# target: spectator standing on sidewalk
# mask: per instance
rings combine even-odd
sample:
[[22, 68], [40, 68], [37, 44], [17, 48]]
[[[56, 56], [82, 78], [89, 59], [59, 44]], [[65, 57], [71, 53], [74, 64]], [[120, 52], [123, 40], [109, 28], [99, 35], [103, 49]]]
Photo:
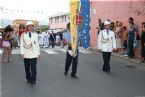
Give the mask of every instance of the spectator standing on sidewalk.
[[110, 26], [110, 30], [115, 31], [115, 26], [114, 22], [111, 22]]
[[[129, 20], [129, 24], [132, 24], [135, 29], [136, 29], [137, 33], [136, 32], [136, 37], [137, 43], [139, 39], [140, 41], [140, 36], [138, 32], [138, 27], [134, 22], [134, 21], [133, 17], [130, 17]], [[130, 30], [130, 27], [129, 28]]]
[[32, 30], [34, 30], [34, 24], [30, 21], [29, 20], [26, 24], [26, 32], [25, 32], [21, 35], [20, 46], [20, 52], [23, 58], [24, 58], [24, 62], [26, 77], [27, 82], [31, 84], [31, 85], [35, 85], [36, 83], [37, 67], [36, 69], [37, 59], [39, 57], [40, 53], [39, 43], [38, 38], [38, 34]]
[[117, 26], [115, 30], [116, 40], [116, 45], [119, 52], [123, 51], [122, 50], [122, 43], [121, 39], [122, 31], [122, 22], [119, 21], [117, 25], [116, 23]]
[[100, 31], [104, 29], [104, 23], [102, 23], [101, 19], [98, 19], [98, 25], [97, 30], [98, 28], [98, 35]]
[[105, 29], [100, 31], [98, 39], [98, 51], [102, 51], [103, 60], [104, 62], [103, 69], [101, 69], [105, 72], [108, 72], [109, 74], [110, 70], [110, 63], [111, 53], [113, 50], [116, 51], [116, 44], [115, 33], [114, 32], [110, 30], [110, 22], [106, 20], [104, 23]]
[[141, 61], [142, 63], [145, 62], [145, 21], [143, 24], [142, 22], [142, 27], [141, 40], [141, 50], [142, 60]]
[[129, 30], [128, 35], [128, 55], [130, 59], [134, 57], [134, 49], [136, 46], [134, 45], [138, 45], [135, 43], [137, 43], [137, 39], [136, 41], [137, 35], [137, 31], [135, 27], [134, 26], [134, 22], [133, 24], [131, 21]]
[[117, 26], [118, 26], [119, 21], [115, 21], [114, 26], [115, 24], [114, 29], [115, 32]]
[[[138, 33], [138, 27], [134, 22], [133, 16], [132, 18], [131, 16], [128, 20], [130, 25], [131, 23]], [[130, 30], [130, 27], [129, 28]]]
[[127, 42], [128, 38], [127, 40], [128, 35], [127, 28], [128, 27], [124, 26], [122, 28], [122, 36], [123, 48], [123, 56], [127, 56]]

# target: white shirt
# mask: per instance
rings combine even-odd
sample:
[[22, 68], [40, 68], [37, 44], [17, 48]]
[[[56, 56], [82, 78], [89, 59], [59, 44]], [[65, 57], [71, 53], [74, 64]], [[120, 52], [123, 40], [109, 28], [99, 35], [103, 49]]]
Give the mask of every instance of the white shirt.
[[112, 52], [114, 48], [115, 50], [116, 48], [116, 41], [114, 32], [110, 30], [108, 30], [108, 34], [106, 29], [105, 29], [103, 30], [101, 30], [98, 37], [98, 49], [101, 49], [102, 52]]
[[36, 58], [40, 55], [40, 51], [38, 39], [38, 34], [35, 32], [31, 32], [31, 38], [29, 37], [29, 33], [24, 33], [21, 35], [20, 46], [20, 53], [24, 55], [24, 58]]

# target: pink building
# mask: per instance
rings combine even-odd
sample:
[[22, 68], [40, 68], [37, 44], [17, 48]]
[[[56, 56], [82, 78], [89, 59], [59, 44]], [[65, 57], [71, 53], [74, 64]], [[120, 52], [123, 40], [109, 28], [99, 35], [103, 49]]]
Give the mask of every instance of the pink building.
[[[106, 19], [110, 19], [112, 21], [122, 21], [124, 25], [128, 27], [128, 19], [129, 17], [133, 17], [134, 19], [135, 24], [137, 24], [139, 29], [139, 32], [141, 32], [141, 23], [144, 22], [145, 22], [145, 0], [92, 0], [91, 3], [91, 23], [90, 40], [90, 46], [92, 47], [96, 47], [97, 45], [97, 31], [96, 26], [97, 28], [98, 22], [97, 24], [98, 19], [102, 19], [103, 22]], [[136, 57], [139, 58], [140, 58], [140, 44], [136, 50], [135, 49], [136, 54]]]
[[50, 30], [52, 30], [56, 33], [61, 31], [62, 30], [66, 29], [67, 22], [68, 24], [69, 22], [69, 13], [62, 13], [64, 14], [60, 14], [49, 17], [49, 24]]

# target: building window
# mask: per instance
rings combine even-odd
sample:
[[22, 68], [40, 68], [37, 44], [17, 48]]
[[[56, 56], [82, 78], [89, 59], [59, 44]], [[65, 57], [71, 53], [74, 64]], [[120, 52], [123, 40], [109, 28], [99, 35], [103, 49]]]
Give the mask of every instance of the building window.
[[55, 17], [55, 23], [58, 23], [59, 21], [59, 17]]
[[57, 22], [57, 18], [55, 18], [55, 24]]
[[61, 23], [61, 15], [59, 18], [59, 23]]
[[54, 19], [56, 18], [53, 18], [53, 22], [54, 24], [56, 20]]
[[62, 16], [61, 21], [62, 19], [62, 24], [64, 21], [64, 16]]
[[96, 9], [93, 9], [92, 12], [94, 14], [96, 14]]
[[51, 25], [53, 23], [53, 19], [51, 17], [50, 22]]
[[64, 17], [64, 22], [66, 22], [66, 14]]
[[56, 17], [56, 23], [59, 23], [59, 17]]
[[62, 21], [62, 16], [59, 16], [58, 19], [58, 23], [61, 23]]

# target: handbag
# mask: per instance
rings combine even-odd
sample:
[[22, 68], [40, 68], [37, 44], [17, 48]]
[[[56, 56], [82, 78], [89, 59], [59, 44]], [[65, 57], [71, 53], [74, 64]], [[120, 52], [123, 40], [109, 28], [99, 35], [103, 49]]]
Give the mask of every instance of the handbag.
[[136, 48], [137, 48], [138, 44], [137, 39], [135, 37], [134, 40], [133, 47]]

